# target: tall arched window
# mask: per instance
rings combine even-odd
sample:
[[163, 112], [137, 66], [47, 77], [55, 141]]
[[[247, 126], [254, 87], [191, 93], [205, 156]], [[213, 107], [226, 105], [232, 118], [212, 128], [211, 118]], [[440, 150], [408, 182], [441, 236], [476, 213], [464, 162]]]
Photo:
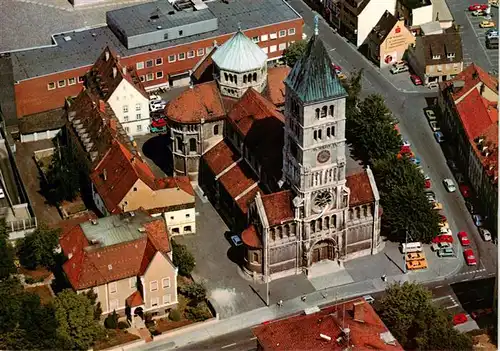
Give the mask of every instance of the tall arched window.
[[219, 133], [219, 125], [215, 124], [217, 125], [214, 125], [213, 129], [213, 133], [214, 135], [218, 135]]
[[322, 219], [318, 219], [317, 222], [317, 227], [319, 228], [317, 228], [320, 232], [323, 228], [322, 223]]
[[330, 227], [330, 219], [329, 217], [325, 217], [324, 219], [325, 229], [329, 229]]
[[323, 118], [327, 116], [327, 106], [323, 106], [321, 112], [321, 118]]
[[284, 227], [284, 235], [288, 237], [290, 236], [290, 228], [288, 224], [287, 223]]
[[310, 225], [311, 229], [311, 231], [313, 234], [316, 230], [315, 221], [311, 221]]
[[333, 116], [334, 112], [334, 105], [330, 105], [329, 108], [329, 115], [332, 116]]
[[191, 138], [189, 142], [190, 148], [190, 152], [196, 152], [197, 150], [197, 143], [195, 138]]
[[227, 83], [228, 80], [228, 74], [226, 73], [224, 73], [224, 78]]
[[233, 75], [229, 74], [229, 78], [230, 82], [233, 82]]
[[253, 255], [253, 262], [258, 262], [258, 253], [254, 252]]
[[316, 118], [319, 119], [320, 117], [320, 110], [318, 107], [315, 111]]
[[243, 83], [247, 83], [247, 77], [245, 74], [243, 77]]
[[257, 81], [257, 73], [253, 73], [253, 77], [252, 75], [253, 81]]
[[237, 83], [237, 77], [238, 79], [237, 75], [234, 75], [234, 80], [236, 85]]
[[183, 151], [183, 142], [181, 137], [176, 137], [177, 150], [181, 152]]
[[334, 215], [332, 217], [332, 224], [333, 228], [336, 228], [337, 224], [337, 217], [338, 216]]
[[272, 228], [270, 229], [271, 239], [274, 240], [276, 239], [275, 232], [274, 228]]

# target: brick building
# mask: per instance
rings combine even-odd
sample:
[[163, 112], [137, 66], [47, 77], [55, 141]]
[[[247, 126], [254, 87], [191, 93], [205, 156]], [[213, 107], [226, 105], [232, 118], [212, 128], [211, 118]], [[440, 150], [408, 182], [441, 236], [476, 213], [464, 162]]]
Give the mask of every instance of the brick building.
[[107, 26], [63, 33], [53, 36], [54, 46], [30, 49], [9, 54], [12, 64], [17, 116], [20, 117], [62, 107], [66, 97], [78, 95], [82, 88], [85, 74], [107, 46], [120, 56], [122, 65], [136, 70], [146, 89], [154, 89], [158, 87], [188, 84], [190, 72], [198, 61], [210, 51], [215, 42], [222, 44], [234, 34], [240, 26], [247, 36], [259, 45], [271, 61], [281, 57], [283, 50], [291, 43], [302, 38], [303, 19], [284, 0], [264, 0], [256, 2], [251, 0], [227, 1], [217, 0], [204, 3], [195, 0], [178, 2], [173, 6], [167, 0], [137, 5], [107, 12]]

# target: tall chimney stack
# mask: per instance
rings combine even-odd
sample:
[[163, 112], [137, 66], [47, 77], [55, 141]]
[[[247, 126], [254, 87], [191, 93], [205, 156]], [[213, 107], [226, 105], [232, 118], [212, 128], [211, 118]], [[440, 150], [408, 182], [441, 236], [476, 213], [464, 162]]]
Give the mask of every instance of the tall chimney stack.
[[117, 68], [115, 67], [112, 68], [113, 72], [113, 78], [116, 78], [117, 72]]
[[105, 61], [108, 61], [110, 57], [110, 55], [109, 51], [106, 50], [105, 53]]

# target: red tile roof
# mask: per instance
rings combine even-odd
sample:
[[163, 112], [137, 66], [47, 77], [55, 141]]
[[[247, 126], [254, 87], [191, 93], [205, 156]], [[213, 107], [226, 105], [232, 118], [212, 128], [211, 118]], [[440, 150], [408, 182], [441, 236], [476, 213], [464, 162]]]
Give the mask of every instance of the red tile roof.
[[211, 121], [223, 118], [226, 114], [223, 102], [220, 95], [218, 87], [215, 81], [210, 82], [197, 85], [192, 88], [185, 91], [168, 103], [164, 111], [168, 119], [176, 123], [201, 123], [201, 120]]
[[234, 199], [255, 184], [258, 180], [258, 179], [250, 168], [246, 163], [242, 161], [235, 165], [228, 171], [219, 178], [219, 182], [226, 190], [233, 199]]
[[262, 248], [262, 243], [259, 235], [254, 225], [252, 224], [242, 232], [241, 236], [243, 243], [247, 246], [254, 248]]
[[269, 225], [271, 226], [276, 225], [292, 220], [294, 217], [294, 213], [292, 201], [293, 199], [293, 193], [289, 190], [273, 193], [266, 195], [262, 195], [262, 200], [267, 217]]
[[457, 100], [464, 95], [470, 92], [471, 89], [479, 83], [482, 82], [489, 88], [494, 91], [498, 91], [498, 79], [495, 77], [490, 75], [477, 65], [472, 63], [465, 69], [451, 80], [441, 83], [443, 87], [447, 87], [451, 85], [456, 81], [464, 81], [464, 87], [453, 93], [452, 94], [453, 100]]
[[207, 165], [212, 171], [215, 176], [219, 175], [223, 171], [238, 160], [240, 156], [236, 154], [225, 140], [222, 140], [203, 155], [203, 158]]
[[349, 206], [355, 206], [370, 203], [374, 201], [374, 197], [370, 182], [366, 171], [364, 171], [359, 173], [353, 174], [346, 177], [347, 182], [347, 186], [350, 190], [350, 201]]
[[493, 123], [498, 122], [498, 113], [491, 113], [487, 110], [498, 111], [493, 107], [489, 106], [487, 107], [478, 90], [474, 89], [456, 105], [457, 111], [462, 122], [465, 131], [470, 140], [474, 139]]
[[266, 193], [259, 187], [261, 186], [256, 186], [246, 194], [240, 198], [237, 202], [238, 207], [239, 207], [243, 214], [246, 214], [248, 210], [248, 207], [250, 204], [254, 199], [257, 193], [257, 192], [264, 193]]
[[142, 297], [139, 291], [136, 291], [130, 295], [126, 300], [126, 305], [130, 307], [135, 307], [139, 306], [144, 305], [144, 302]]
[[120, 143], [115, 141], [111, 148], [105, 156], [92, 172], [90, 177], [97, 191], [101, 197], [106, 207], [110, 213], [117, 213], [123, 211], [119, 207], [120, 203], [138, 180], [140, 179], [153, 190], [155, 189], [155, 178], [149, 166], [137, 155], [133, 154]]
[[195, 193], [191, 183], [188, 176], [178, 176], [176, 177], [168, 177], [155, 180], [156, 189], [168, 189], [177, 187], [181, 189], [194, 197]]
[[146, 231], [145, 235], [139, 239], [104, 247], [91, 247], [80, 225], [76, 226], [62, 236], [60, 240], [61, 247], [68, 260], [63, 265], [63, 269], [74, 290], [79, 290], [126, 278], [144, 274], [154, 256], [158, 252], [166, 253], [170, 251], [167, 229], [163, 219], [158, 219], [142, 224]]
[[281, 169], [282, 161], [284, 117], [269, 100], [265, 98], [252, 88], [249, 88], [228, 114], [228, 119], [236, 131], [243, 137], [245, 145], [256, 158], [263, 167], [266, 173], [277, 180], [281, 179]]
[[192, 76], [197, 80], [199, 80], [207, 70], [208, 69], [213, 67], [213, 62], [212, 57], [218, 48], [217, 46], [214, 46], [209, 53], [202, 58], [201, 59], [195, 66], [193, 69]]
[[[389, 343], [384, 342], [381, 337], [381, 333], [388, 333], [388, 329], [381, 320], [372, 307], [361, 299], [357, 299], [326, 308], [319, 312], [308, 315], [300, 315], [280, 320], [256, 327], [252, 330], [263, 350], [270, 351], [308, 350], [321, 351], [341, 351], [350, 348], [354, 350], [372, 350], [403, 351], [402, 347], [395, 339]], [[362, 313], [356, 317], [362, 316], [363, 322], [354, 319], [354, 303], [361, 303], [355, 308], [362, 308]], [[350, 330], [348, 340], [342, 330], [344, 326]], [[323, 339], [320, 334], [327, 336], [330, 340]], [[383, 334], [390, 338], [392, 334]]]
[[268, 71], [266, 96], [268, 97], [271, 102], [277, 106], [282, 106], [285, 102], [285, 91], [284, 80], [288, 75], [291, 69], [287, 66], [277, 67], [269, 68]]

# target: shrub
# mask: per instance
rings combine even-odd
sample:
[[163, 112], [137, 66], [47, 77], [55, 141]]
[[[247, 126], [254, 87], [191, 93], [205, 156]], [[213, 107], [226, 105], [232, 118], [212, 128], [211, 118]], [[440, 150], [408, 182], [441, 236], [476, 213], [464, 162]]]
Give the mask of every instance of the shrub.
[[188, 285], [180, 286], [179, 289], [180, 293], [192, 299], [193, 300], [195, 305], [205, 300], [206, 298], [206, 290], [205, 286], [201, 283], [194, 282]]
[[129, 325], [128, 323], [124, 321], [121, 321], [117, 323], [117, 328], [120, 329], [126, 329], [130, 326]]
[[177, 243], [172, 239], [173, 262], [175, 266], [179, 268], [179, 274], [182, 276], [189, 276], [191, 273], [195, 265], [195, 260], [192, 254], [190, 253], [185, 245]]
[[172, 309], [169, 314], [169, 319], [175, 322], [177, 322], [181, 320], [181, 316], [180, 312], [176, 309]]
[[108, 329], [116, 329], [118, 325], [118, 316], [115, 310], [114, 310], [112, 314], [108, 315], [105, 320], [104, 322], [104, 326]]
[[193, 307], [189, 305], [186, 309], [186, 315], [189, 320], [196, 321], [202, 321], [211, 318], [211, 315], [207, 308], [206, 308], [202, 305], [198, 305]]

